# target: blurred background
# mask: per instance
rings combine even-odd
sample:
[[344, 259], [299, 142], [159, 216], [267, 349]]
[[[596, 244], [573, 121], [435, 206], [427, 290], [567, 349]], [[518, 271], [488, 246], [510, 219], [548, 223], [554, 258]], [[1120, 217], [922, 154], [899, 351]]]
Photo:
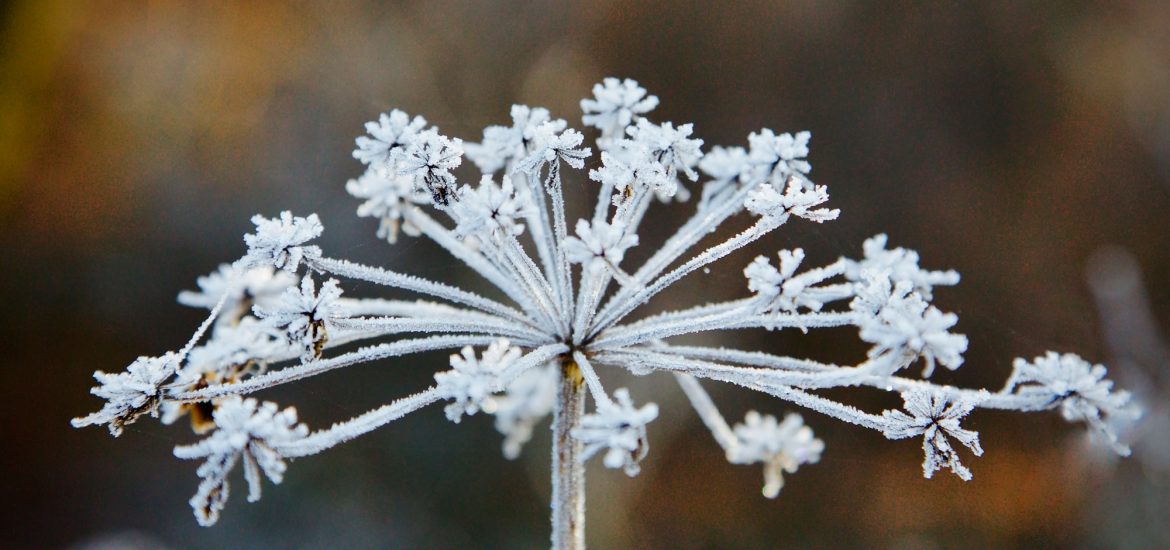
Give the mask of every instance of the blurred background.
[[[812, 131], [813, 180], [828, 186], [841, 220], [822, 226], [795, 223], [650, 305], [657, 310], [747, 293], [740, 269], [754, 256], [800, 245], [818, 262], [860, 253], [862, 239], [880, 232], [922, 254], [924, 267], [960, 270], [963, 283], [936, 293], [935, 303], [958, 314], [972, 345], [963, 370], [936, 374], [937, 381], [998, 389], [1013, 359], [1055, 349], [1125, 363], [1155, 402], [1167, 396], [1165, 343], [1170, 315], [1170, 3], [1156, 1], [1000, 3], [742, 2], [242, 2], [11, 0], [0, 5], [0, 285], [5, 380], [1, 386], [3, 492], [0, 547], [216, 548], [235, 547], [541, 547], [547, 545], [548, 435], [543, 428], [518, 462], [503, 460], [490, 419], [478, 416], [455, 426], [434, 407], [329, 453], [295, 462], [282, 486], [267, 486], [261, 503], [246, 504], [240, 480], [219, 526], [198, 528], [186, 503], [196, 486], [195, 465], [171, 457], [172, 447], [196, 440], [186, 428], [141, 421], [116, 441], [101, 429], [71, 430], [68, 420], [99, 408], [89, 391], [92, 370], [118, 371], [138, 356], [179, 348], [203, 317], [173, 300], [198, 277], [240, 256], [252, 213], [318, 212], [327, 228], [321, 243], [328, 254], [456, 282], [467, 275], [429, 243], [408, 239], [391, 248], [374, 236], [376, 221], [357, 218], [343, 183], [363, 171], [350, 154], [363, 123], [394, 107], [422, 115], [450, 135], [477, 142], [485, 125], [505, 123], [511, 103], [545, 106], [580, 128], [579, 102], [603, 76], [632, 77], [662, 99], [653, 121], [692, 122], [706, 146], [743, 144], [760, 127]], [[760, 497], [760, 468], [731, 466], [670, 382], [602, 374], [664, 408], [651, 430], [652, 451], [636, 479], [590, 464], [588, 536], [593, 546], [684, 548], [863, 547], [894, 548], [1170, 546], [1170, 458], [1105, 462], [1083, 452], [1081, 429], [1050, 415], [978, 413], [972, 420], [988, 453], [966, 459], [975, 480], [921, 479], [921, 449], [806, 412], [805, 419], [828, 445], [823, 460], [794, 474], [775, 502]], [[446, 358], [430, 355], [347, 370], [263, 396], [297, 408], [310, 426], [323, 426], [424, 387]], [[862, 356], [855, 334], [794, 335], [763, 332], [706, 339], [839, 361]], [[1100, 280], [1128, 276], [1130, 302], [1100, 294], [1119, 324], [1141, 318], [1142, 330], [1102, 322], [1085, 274], [1092, 263]], [[730, 419], [752, 408], [778, 415], [790, 409], [780, 402], [708, 384]], [[646, 227], [670, 226], [689, 209], [657, 207]], [[1153, 352], [1130, 358], [1117, 343], [1134, 334]], [[882, 395], [849, 397], [874, 412], [897, 404]], [[580, 177], [568, 184], [582, 212], [592, 184]], [[666, 236], [647, 233], [641, 249]], [[347, 294], [374, 290], [350, 283]]]

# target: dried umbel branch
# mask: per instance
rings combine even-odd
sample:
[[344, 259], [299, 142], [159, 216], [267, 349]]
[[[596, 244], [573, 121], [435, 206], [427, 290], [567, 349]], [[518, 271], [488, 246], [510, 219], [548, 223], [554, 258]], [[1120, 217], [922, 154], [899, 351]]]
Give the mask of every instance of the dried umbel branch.
[[[922, 438], [925, 477], [944, 467], [966, 480], [973, 474], [960, 460], [962, 446], [981, 456], [978, 434], [960, 426], [965, 416], [980, 408], [1026, 411], [1053, 410], [1105, 434], [1119, 454], [1128, 450], [1114, 435], [1118, 421], [1136, 416], [1127, 394], [1113, 389], [1103, 370], [1071, 355], [1048, 354], [1031, 362], [1016, 360], [1016, 371], [1001, 391], [965, 390], [926, 381], [936, 367], [959, 369], [969, 341], [953, 330], [959, 319], [931, 304], [935, 288], [958, 283], [957, 272], [924, 270], [915, 251], [888, 247], [885, 234], [865, 241], [862, 256], [808, 269], [803, 249], [780, 251], [778, 265], [761, 255], [742, 270], [746, 278], [746, 297], [633, 319], [631, 314], [674, 283], [791, 222], [825, 223], [837, 218], [826, 187], [809, 180], [808, 132], [778, 134], [766, 128], [748, 136], [748, 147], [713, 148], [706, 156], [691, 124], [652, 123], [647, 117], [659, 101], [631, 80], [605, 79], [582, 104], [585, 124], [601, 131], [595, 145], [601, 161], [587, 175], [598, 184], [598, 202], [570, 227], [562, 190], [566, 170], [584, 170], [595, 149], [584, 145], [584, 135], [543, 109], [514, 106], [511, 125], [488, 127], [480, 143], [465, 143], [397, 110], [369, 123], [353, 154], [368, 170], [346, 188], [363, 202], [357, 214], [378, 219], [378, 235], [393, 244], [402, 234], [429, 238], [499, 290], [498, 298], [481, 295], [438, 281], [332, 258], [311, 242], [323, 233], [317, 216], [256, 217], [244, 257], [199, 280], [200, 291], [181, 293], [180, 302], [212, 311], [184, 349], [134, 362], [124, 374], [98, 373], [94, 394], [108, 401], [99, 412], [74, 420], [74, 426], [105, 424], [117, 436], [124, 425], [163, 409], [168, 424], [190, 412], [204, 441], [174, 450], [179, 457], [207, 459], [198, 473], [204, 480], [191, 503], [201, 524], [214, 524], [229, 495], [228, 475], [242, 463], [251, 501], [259, 498], [262, 476], [279, 484], [289, 459], [315, 454], [435, 403], [444, 403], [451, 421], [481, 412], [495, 416], [505, 455], [514, 459], [544, 416], [554, 416], [552, 544], [556, 547], [580, 547], [584, 540], [584, 461], [601, 454], [605, 465], [635, 476], [648, 452], [650, 427], [661, 411], [654, 403], [639, 403], [625, 388], [607, 393], [602, 369], [671, 373], [732, 464], [763, 464], [765, 497], [777, 497], [787, 474], [819, 461], [825, 446], [799, 414], [777, 417], [748, 411], [743, 422], [731, 428], [699, 379], [733, 384], [771, 395], [807, 411], [878, 431], [891, 439]], [[326, 429], [310, 432], [292, 410], [241, 396], [355, 364], [441, 349], [458, 350], [433, 386]], [[707, 331], [813, 329], [852, 326], [871, 348], [856, 364], [834, 364], [768, 353], [672, 343], [676, 337]], [[702, 171], [706, 176], [693, 214], [638, 267], [622, 266], [629, 248], [649, 245], [637, 233], [651, 204], [687, 200]], [[869, 413], [820, 394], [825, 389], [864, 386], [901, 394], [906, 410]], [[418, 293], [419, 301], [344, 297], [341, 284], [348, 279]], [[477, 185], [459, 184], [454, 173], [465, 155], [484, 172]], [[700, 241], [728, 222], [743, 228], [724, 241], [701, 250]]]

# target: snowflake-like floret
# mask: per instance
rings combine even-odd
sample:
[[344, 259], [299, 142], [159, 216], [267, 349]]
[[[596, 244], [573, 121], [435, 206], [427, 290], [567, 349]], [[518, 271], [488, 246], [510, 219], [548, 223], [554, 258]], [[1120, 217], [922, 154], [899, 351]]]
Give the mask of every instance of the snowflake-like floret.
[[502, 449], [504, 456], [510, 460], [518, 458], [522, 448], [531, 438], [536, 424], [552, 413], [559, 379], [559, 369], [551, 363], [527, 370], [508, 385], [504, 392], [493, 397], [494, 406], [495, 427], [504, 437]]
[[658, 408], [655, 403], [648, 403], [640, 408], [635, 407], [627, 389], [621, 388], [613, 392], [614, 402], [602, 401], [598, 403], [596, 412], [583, 416], [579, 427], [573, 431], [573, 435], [585, 445], [581, 460], [587, 460], [601, 450], [607, 450], [603, 462], [607, 468], [622, 468], [625, 473], [632, 477], [640, 472], [640, 462], [649, 452], [646, 428], [647, 424], [657, 418]]
[[581, 149], [584, 137], [580, 132], [570, 129], [560, 130], [561, 126], [550, 122], [538, 126], [532, 139], [533, 145], [532, 152], [517, 165], [517, 170], [529, 173], [537, 173], [544, 165], [554, 163], [559, 159], [574, 168], [579, 169], [583, 168], [585, 159], [591, 155], [591, 149], [587, 147]]
[[358, 148], [353, 151], [353, 157], [376, 169], [392, 172], [395, 164], [405, 150], [426, 125], [425, 118], [416, 115], [412, 120], [406, 113], [396, 109], [389, 114], [382, 114], [377, 122], [369, 122], [364, 125], [369, 136], [358, 137], [355, 141]]
[[1004, 391], [1033, 398], [1046, 403], [1051, 407], [1059, 407], [1063, 418], [1070, 422], [1083, 422], [1105, 439], [1113, 450], [1120, 455], [1127, 456], [1131, 453], [1129, 447], [1120, 441], [1118, 435], [1126, 425], [1138, 419], [1140, 415], [1128, 392], [1123, 390], [1113, 390], [1113, 382], [1105, 378], [1106, 370], [1103, 365], [1092, 365], [1077, 355], [1049, 352], [1045, 355], [1037, 357], [1030, 362], [1018, 357], [1013, 364], [1014, 371]]
[[681, 171], [692, 181], [697, 181], [698, 175], [694, 169], [703, 155], [700, 149], [704, 141], [700, 139], [687, 139], [693, 132], [693, 124], [682, 124], [676, 128], [669, 122], [656, 125], [643, 118], [634, 126], [626, 129], [632, 141], [645, 148], [650, 158], [666, 167], [669, 173], [673, 178], [676, 171]]
[[[182, 305], [212, 310], [222, 297], [224, 302], [222, 310], [236, 315], [250, 303], [262, 303], [278, 297], [288, 287], [296, 283], [296, 277], [287, 271], [274, 269], [270, 264], [245, 270], [241, 273], [234, 265], [224, 263], [220, 265], [216, 271], [197, 278], [198, 291], [187, 290], [179, 293], [177, 301]], [[235, 321], [235, 315], [226, 315], [220, 318], [222, 322]]]
[[466, 154], [484, 174], [491, 174], [507, 166], [510, 162], [524, 158], [526, 154], [526, 146], [533, 141], [538, 127], [548, 123], [553, 132], [559, 132], [567, 128], [567, 123], [560, 119], [551, 119], [549, 111], [543, 108], [533, 108], [523, 105], [513, 105], [511, 109], [512, 127], [492, 126], [485, 128], [483, 141], [478, 144], [471, 143], [465, 144]]
[[295, 217], [288, 211], [283, 211], [278, 218], [269, 219], [259, 215], [254, 216], [251, 220], [256, 227], [255, 233], [245, 235], [244, 240], [248, 247], [247, 253], [238, 264], [241, 269], [270, 265], [291, 273], [296, 271], [302, 261], [318, 258], [321, 254], [320, 248], [314, 245], [304, 246], [307, 242], [320, 236], [324, 230], [317, 215], [312, 213], [307, 217]]
[[856, 297], [850, 305], [856, 314], [861, 339], [874, 345], [870, 352], [871, 359], [887, 355], [892, 361], [891, 372], [909, 364], [917, 356], [925, 361], [923, 376], [931, 376], [937, 363], [953, 371], [963, 364], [962, 354], [967, 350], [968, 340], [964, 335], [948, 332], [959, 321], [956, 315], [943, 312], [932, 306], [913, 290], [913, 284], [905, 280], [891, 285], [888, 272], [866, 272], [863, 277], [866, 281], [855, 286]]
[[575, 229], [577, 237], [567, 237], [564, 245], [565, 253], [570, 262], [582, 264], [590, 269], [602, 269], [609, 267], [616, 269], [621, 262], [627, 250], [638, 244], [638, 237], [634, 234], [627, 234], [624, 226], [620, 221], [612, 224], [601, 221], [590, 222], [582, 219], [577, 222]]
[[308, 434], [308, 428], [303, 424], [297, 424], [296, 410], [290, 407], [280, 411], [275, 403], [265, 402], [260, 405], [256, 399], [233, 396], [220, 402], [214, 413], [216, 429], [209, 437], [192, 445], [179, 446], [174, 449], [175, 456], [184, 459], [208, 459], [197, 469], [197, 474], [203, 479], [190, 503], [200, 525], [209, 526], [216, 523], [229, 495], [229, 484], [226, 478], [242, 458], [244, 465], [244, 475], [249, 487], [248, 502], [256, 502], [261, 496], [261, 473], [274, 483], [279, 485], [287, 468], [281, 447], [303, 440]]
[[983, 452], [976, 432], [960, 428], [959, 421], [972, 411], [976, 404], [973, 400], [962, 399], [955, 401], [940, 393], [922, 390], [903, 392], [904, 408], [908, 413], [898, 410], [883, 411], [882, 417], [887, 424], [883, 432], [888, 439], [901, 439], [920, 436], [924, 437], [923, 447], [925, 455], [923, 466], [924, 478], [931, 478], [935, 472], [945, 467], [949, 469], [960, 478], [966, 481], [972, 478], [971, 471], [961, 464], [958, 454], [948, 440], [949, 436], [968, 448], [977, 456], [982, 456]]
[[584, 124], [601, 130], [603, 140], [622, 136], [623, 130], [642, 115], [652, 110], [660, 103], [656, 96], [650, 94], [635, 81], [630, 79], [605, 78], [602, 83], [595, 84], [592, 90], [594, 99], [581, 99], [580, 106], [584, 113], [582, 120]]
[[255, 314], [265, 322], [267, 326], [279, 331], [289, 344], [301, 348], [301, 361], [306, 362], [319, 358], [336, 321], [347, 316], [346, 310], [337, 302], [342, 293], [337, 279], [328, 279], [317, 292], [312, 276], [305, 276], [302, 280], [300, 286], [287, 288], [280, 301], [267, 308], [259, 305], [254, 308]]
[[866, 270], [879, 271], [888, 271], [892, 280], [912, 282], [914, 290], [927, 300], [931, 300], [933, 286], [951, 286], [957, 284], [960, 278], [959, 274], [953, 270], [939, 271], [928, 271], [919, 267], [919, 256], [916, 251], [900, 247], [887, 250], [888, 237], [884, 234], [879, 234], [864, 241], [863, 246], [864, 258], [860, 260], [841, 259], [845, 264], [845, 277], [853, 281], [862, 281], [861, 273]]
[[826, 187], [822, 185], [809, 186], [805, 180], [793, 177], [788, 179], [783, 193], [779, 192], [773, 184], [763, 184], [752, 190], [745, 201], [745, 207], [752, 213], [772, 220], [778, 224], [786, 222], [789, 216], [792, 215], [819, 223], [836, 219], [840, 211], [836, 209], [812, 209], [826, 202], [829, 198]]
[[437, 206], [444, 207], [448, 205], [455, 186], [455, 177], [449, 172], [461, 164], [463, 155], [462, 140], [457, 138], [451, 139], [438, 133], [436, 129], [430, 129], [418, 134], [406, 148], [397, 165], [397, 174], [412, 177], [417, 189], [424, 189], [431, 195], [433, 203]]
[[94, 372], [94, 377], [101, 385], [91, 388], [91, 394], [107, 400], [102, 409], [87, 416], [73, 419], [71, 424], [75, 427], [106, 424], [112, 436], [120, 436], [125, 426], [133, 423], [144, 414], [158, 417], [158, 409], [164, 383], [175, 374], [181, 357], [174, 353], [167, 353], [160, 357], [140, 357], [129, 366], [126, 371], [112, 374], [99, 371]]
[[480, 358], [476, 357], [474, 349], [469, 346], [464, 347], [459, 354], [451, 354], [450, 359], [451, 370], [434, 374], [438, 390], [453, 402], [447, 405], [444, 410], [449, 420], [458, 424], [464, 415], [472, 416], [482, 409], [490, 411], [496, 409], [492, 395], [503, 389], [505, 371], [521, 356], [521, 349], [511, 345], [507, 339], [502, 338], [488, 346]]
[[799, 275], [795, 274], [805, 256], [803, 249], [779, 251], [779, 270], [775, 267], [763, 256], [758, 257], [743, 270], [748, 280], [748, 289], [756, 293], [760, 312], [785, 312], [794, 313], [802, 307], [812, 311], [820, 311], [827, 302], [846, 298], [852, 295], [852, 289], [845, 284], [828, 287], [820, 287], [816, 286], [833, 277], [842, 274], [840, 264], [809, 270]]
[[357, 179], [350, 179], [346, 185], [347, 192], [358, 199], [367, 199], [357, 208], [357, 215], [361, 217], [373, 217], [380, 221], [376, 235], [392, 244], [396, 243], [400, 229], [409, 236], [419, 236], [419, 229], [407, 220], [404, 224], [403, 218], [408, 209], [417, 204], [425, 204], [429, 202], [429, 197], [415, 186], [412, 177], [400, 175], [394, 172], [369, 169]]
[[746, 414], [744, 423], [738, 424], [733, 428], [737, 443], [727, 450], [727, 459], [734, 464], [744, 464], [763, 463], [765, 482], [762, 493], [768, 498], [776, 498], [784, 485], [783, 472], [795, 473], [801, 465], [818, 463], [825, 446], [822, 440], [815, 438], [811, 428], [805, 425], [800, 414], [788, 414], [781, 423], [773, 415], [761, 415], [755, 411], [750, 411]]
[[714, 146], [710, 151], [706, 153], [697, 167], [712, 179], [704, 185], [701, 200], [704, 205], [713, 198], [732, 186], [744, 183], [750, 180], [753, 166], [746, 150], [742, 147], [730, 147]]
[[[671, 176], [663, 164], [651, 158], [645, 146], [625, 139], [610, 151], [603, 151], [601, 155], [602, 167], [590, 171], [590, 178], [608, 185], [619, 191], [630, 192], [636, 189], [650, 189], [660, 201], [667, 202], [677, 195], [680, 201], [685, 200], [685, 190], [680, 187], [676, 178]], [[620, 202], [622, 194], [613, 196], [614, 204]]]
[[501, 185], [497, 185], [489, 175], [485, 175], [476, 189], [466, 185], [461, 189], [458, 200], [452, 206], [454, 216], [458, 224], [455, 231], [457, 236], [467, 236], [479, 233], [518, 236], [523, 233], [525, 226], [520, 220], [534, 213], [534, 208], [528, 195], [515, 189], [510, 176], [503, 176]]
[[807, 131], [801, 131], [794, 136], [788, 132], [776, 136], [772, 130], [764, 128], [758, 133], [749, 134], [750, 158], [756, 168], [758, 177], [777, 184], [795, 176], [804, 178], [810, 172], [811, 166], [805, 159], [809, 153], [808, 144], [812, 134]]

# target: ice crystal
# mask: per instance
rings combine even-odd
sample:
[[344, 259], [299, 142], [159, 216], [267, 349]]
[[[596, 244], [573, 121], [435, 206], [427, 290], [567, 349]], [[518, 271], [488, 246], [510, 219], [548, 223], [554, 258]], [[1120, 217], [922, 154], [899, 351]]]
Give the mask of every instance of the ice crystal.
[[[143, 415], [162, 413], [168, 424], [188, 414], [202, 442], [175, 449], [180, 457], [206, 459], [193, 506], [200, 524], [213, 524], [227, 501], [229, 472], [241, 462], [252, 497], [258, 497], [262, 475], [279, 483], [289, 458], [310, 456], [440, 402], [453, 423], [478, 412], [494, 415], [505, 456], [515, 458], [546, 416], [554, 416], [553, 545], [563, 548], [582, 544], [584, 461], [593, 455], [633, 476], [649, 450], [650, 424], [660, 412], [653, 402], [638, 407], [627, 389], [605, 391], [601, 367], [641, 374], [671, 374], [732, 464], [764, 464], [764, 495], [775, 498], [789, 473], [819, 461], [825, 445], [799, 415], [750, 414], [731, 428], [699, 379], [742, 386], [823, 416], [877, 431], [892, 439], [923, 437], [925, 477], [944, 467], [969, 480], [952, 440], [980, 455], [979, 436], [958, 423], [977, 408], [1029, 411], [1052, 409], [1111, 436], [1109, 422], [1132, 413], [1127, 394], [1113, 389], [1102, 368], [1067, 354], [1016, 362], [1016, 372], [1002, 391], [968, 390], [928, 382], [936, 364], [952, 370], [962, 365], [968, 339], [954, 331], [959, 318], [931, 304], [936, 289], [958, 283], [956, 272], [924, 270], [916, 251], [888, 247], [885, 234], [865, 241], [861, 257], [809, 268], [803, 248], [780, 251], [775, 265], [763, 254], [743, 269], [746, 297], [643, 316], [632, 315], [674, 283], [761, 239], [789, 222], [825, 223], [837, 218], [826, 186], [809, 180], [809, 132], [778, 133], [766, 128], [747, 135], [747, 147], [715, 147], [705, 156], [692, 124], [653, 123], [648, 117], [659, 101], [632, 80], [605, 79], [582, 104], [584, 124], [601, 131], [594, 148], [585, 145], [585, 135], [540, 107], [512, 106], [510, 126], [489, 126], [480, 143], [465, 143], [397, 110], [369, 123], [353, 154], [367, 170], [345, 188], [362, 202], [357, 214], [378, 220], [377, 236], [394, 244], [402, 235], [429, 238], [498, 291], [486, 296], [435, 280], [329, 257], [312, 241], [323, 233], [318, 216], [256, 216], [243, 258], [197, 281], [200, 290], [180, 293], [180, 303], [209, 310], [209, 316], [181, 350], [134, 361], [123, 374], [95, 373], [102, 410], [73, 421], [75, 426], [105, 424], [114, 435]], [[435, 350], [461, 350], [434, 374], [436, 385], [310, 434], [290, 410], [241, 396], [348, 366]], [[852, 364], [832, 364], [801, 357], [679, 343], [677, 337], [725, 330], [814, 330], [852, 326], [870, 350]], [[686, 200], [691, 181], [703, 185], [693, 213], [662, 243], [647, 244], [638, 231], [655, 201]], [[840, 401], [853, 386], [901, 394], [905, 410], [869, 413]], [[588, 159], [598, 198], [591, 209], [570, 212], [563, 192], [566, 178], [592, 186], [582, 175]], [[424, 301], [342, 296], [340, 279], [417, 293]], [[699, 244], [735, 219], [742, 229], [705, 248]], [[459, 185], [464, 151], [483, 174]], [[622, 265], [633, 246], [649, 247], [640, 266]], [[918, 360], [925, 364], [921, 377], [903, 374]]]

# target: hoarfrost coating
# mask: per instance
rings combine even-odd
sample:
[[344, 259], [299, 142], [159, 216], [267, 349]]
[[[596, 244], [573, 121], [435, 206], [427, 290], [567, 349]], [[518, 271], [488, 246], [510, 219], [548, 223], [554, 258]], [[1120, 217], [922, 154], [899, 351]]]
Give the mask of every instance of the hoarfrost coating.
[[[544, 417], [554, 416], [552, 542], [554, 547], [580, 547], [584, 540], [584, 460], [602, 454], [604, 465], [637, 475], [660, 407], [638, 401], [625, 387], [608, 393], [602, 380], [609, 369], [673, 377], [732, 464], [763, 464], [765, 497], [778, 497], [787, 475], [818, 462], [826, 448], [802, 415], [747, 412], [743, 422], [731, 427], [700, 380], [743, 386], [805, 410], [813, 426], [828, 417], [877, 431], [891, 439], [921, 439], [926, 478], [945, 467], [964, 480], [974, 475], [960, 458], [983, 453], [978, 434], [960, 425], [979, 408], [1025, 411], [1055, 410], [1105, 436], [1119, 454], [1129, 452], [1113, 431], [1138, 415], [1126, 392], [1114, 389], [1103, 368], [1066, 353], [1015, 362], [1015, 372], [1001, 391], [969, 390], [928, 382], [936, 366], [959, 369], [969, 341], [955, 330], [959, 319], [931, 303], [937, 289], [958, 283], [956, 271], [923, 269], [916, 251], [888, 247], [884, 233], [864, 242], [861, 257], [808, 267], [804, 249], [770, 251], [746, 265], [720, 265], [719, 269], [744, 273], [744, 297], [636, 318], [638, 309], [674, 283], [790, 223], [824, 223], [838, 218], [826, 186], [810, 181], [809, 132], [777, 133], [767, 127], [747, 136], [747, 146], [715, 147], [705, 156], [693, 125], [649, 120], [659, 100], [632, 80], [605, 79], [582, 104], [584, 124], [599, 138], [587, 147], [584, 134], [539, 107], [512, 106], [510, 126], [489, 126], [478, 144], [450, 137], [397, 109], [368, 124], [353, 153], [367, 171], [345, 187], [362, 202], [356, 213], [378, 220], [377, 235], [393, 244], [403, 235], [429, 238], [500, 292], [495, 296], [480, 295], [443, 282], [330, 257], [312, 242], [324, 231], [318, 216], [255, 216], [244, 257], [198, 280], [199, 290], [180, 293], [180, 303], [211, 310], [208, 318], [180, 350], [138, 359], [121, 374], [95, 373], [102, 410], [74, 420], [74, 426], [105, 425], [114, 436], [146, 414], [171, 423], [187, 414], [203, 441], [174, 449], [178, 457], [206, 459], [192, 507], [201, 525], [214, 524], [229, 497], [228, 475], [241, 463], [252, 500], [258, 499], [263, 476], [279, 484], [290, 459], [315, 454], [439, 402], [452, 422], [479, 412], [495, 416], [505, 456], [515, 458]], [[242, 395], [353, 365], [434, 350], [455, 350], [449, 368], [436, 368], [435, 385], [327, 428], [310, 432], [293, 410]], [[703, 331], [815, 329], [853, 326], [870, 351], [851, 365], [772, 353], [678, 344], [675, 338]], [[651, 205], [685, 200], [698, 189], [695, 211], [663, 243], [650, 245], [639, 238], [639, 229]], [[906, 409], [868, 412], [821, 394], [825, 389], [862, 386], [900, 394]], [[562, 190], [565, 177], [596, 181], [597, 202], [588, 212], [568, 212]], [[370, 283], [412, 292], [418, 300], [342, 296], [341, 280]], [[466, 154], [484, 175], [461, 186], [453, 172]], [[730, 238], [703, 249], [699, 243], [725, 224], [738, 226]], [[643, 264], [623, 266], [628, 249], [651, 246]]]

